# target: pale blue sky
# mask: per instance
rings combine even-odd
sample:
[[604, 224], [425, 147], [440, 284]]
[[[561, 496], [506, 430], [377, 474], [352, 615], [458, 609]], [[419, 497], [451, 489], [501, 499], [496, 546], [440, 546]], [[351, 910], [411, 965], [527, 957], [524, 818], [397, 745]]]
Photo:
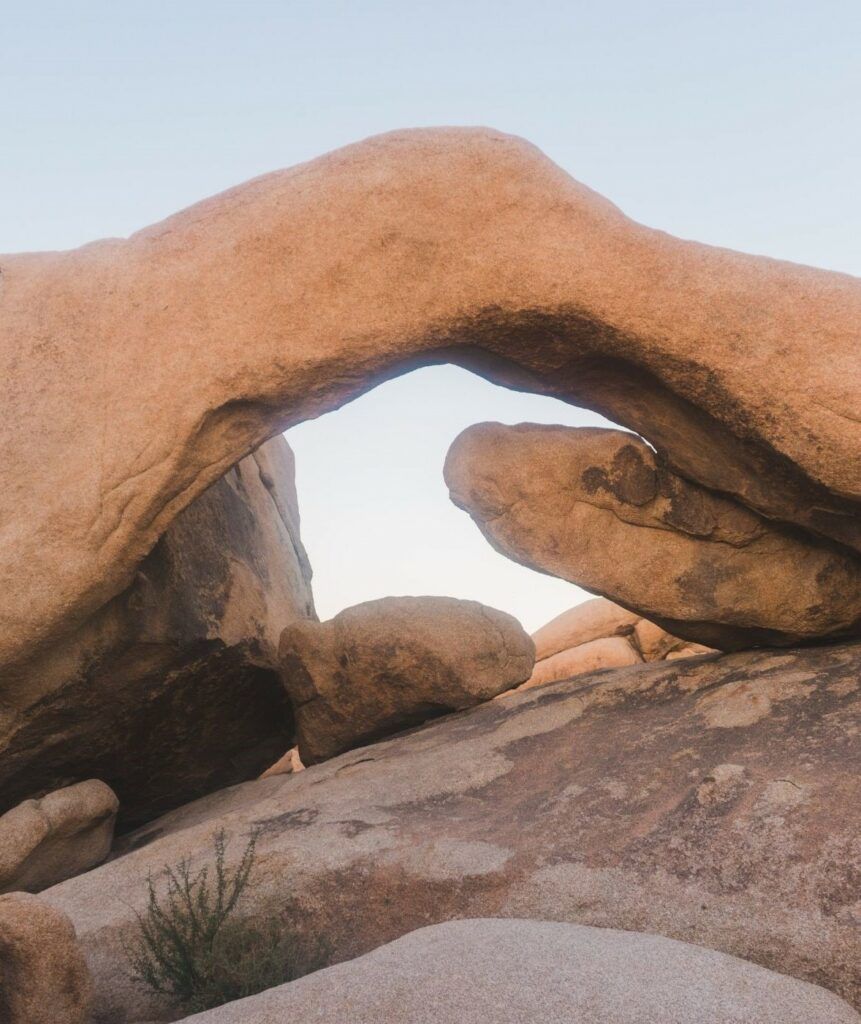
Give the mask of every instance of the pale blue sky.
[[[505, 2], [363, 3], [196, 0], [0, 2], [0, 251], [71, 247], [98, 237], [123, 235], [248, 177], [305, 159], [370, 134], [399, 127], [438, 124], [485, 124], [526, 136], [574, 175], [644, 222], [689, 238], [861, 274], [861, 3], [857, 0], [811, 2]], [[510, 394], [453, 369], [437, 367], [385, 385], [342, 411], [289, 432], [297, 453], [300, 500], [321, 615], [387, 592], [469, 595], [515, 612], [530, 629], [583, 596], [575, 588], [508, 563], [488, 547], [464, 514], [450, 507], [441, 475], [443, 453], [459, 428], [479, 419], [593, 422], [595, 418], [546, 399]]]

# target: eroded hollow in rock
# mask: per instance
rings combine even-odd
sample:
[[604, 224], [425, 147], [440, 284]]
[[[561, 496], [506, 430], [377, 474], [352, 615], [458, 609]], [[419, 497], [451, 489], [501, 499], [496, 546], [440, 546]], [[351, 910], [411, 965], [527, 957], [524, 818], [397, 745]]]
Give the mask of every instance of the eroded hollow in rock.
[[0, 761], [0, 814], [22, 800], [89, 778], [98, 778], [110, 785], [120, 798], [119, 830], [133, 827], [199, 796], [258, 775], [289, 747], [294, 732], [292, 711], [274, 666], [280, 629], [294, 618], [314, 615], [309, 564], [300, 540], [292, 452], [279, 437], [239, 463], [180, 514], [139, 567], [133, 583], [81, 627], [5, 678], [4, 698], [19, 697], [23, 706], [16, 715], [7, 712]]

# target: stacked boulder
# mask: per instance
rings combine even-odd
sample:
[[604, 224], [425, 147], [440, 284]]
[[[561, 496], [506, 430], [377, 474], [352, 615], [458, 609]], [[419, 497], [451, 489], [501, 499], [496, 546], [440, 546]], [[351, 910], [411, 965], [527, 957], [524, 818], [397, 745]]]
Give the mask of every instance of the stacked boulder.
[[[296, 621], [283, 631], [280, 643], [281, 676], [295, 712], [299, 758], [307, 766], [447, 713], [478, 705], [527, 680], [534, 665], [534, 644], [513, 616], [473, 601], [432, 597], [388, 597], [347, 608], [327, 622]], [[278, 762], [268, 773], [282, 773]]]
[[517, 689], [525, 689], [603, 669], [618, 668], [641, 663], [681, 658], [710, 653], [714, 653], [714, 649], [675, 637], [655, 623], [604, 598], [595, 598], [572, 608], [553, 619], [533, 634], [536, 653], [536, 662], [531, 677]]
[[119, 802], [110, 787], [98, 780], [92, 779], [50, 793], [42, 798], [24, 801], [0, 817], [0, 893], [20, 891], [37, 892], [90, 869], [105, 860], [110, 851]]

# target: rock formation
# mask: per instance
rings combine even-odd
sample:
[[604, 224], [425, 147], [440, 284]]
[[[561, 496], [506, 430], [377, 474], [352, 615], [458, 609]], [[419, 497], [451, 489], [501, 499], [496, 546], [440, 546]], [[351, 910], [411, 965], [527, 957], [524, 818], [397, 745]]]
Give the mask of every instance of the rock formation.
[[108, 786], [98, 780], [89, 780], [53, 793], [39, 800], [25, 801], [0, 817], [0, 892], [22, 891], [35, 892], [81, 873], [102, 862], [110, 851], [119, 801]]
[[188, 1024], [264, 1024], [299, 1021], [311, 1024], [454, 1024], [545, 1024], [564, 1021], [579, 1024], [846, 1024], [859, 1024], [861, 1018], [848, 1004], [823, 989], [716, 952], [652, 935], [541, 921], [486, 919], [458, 921], [421, 928], [364, 956], [247, 999], [187, 1019]]
[[594, 598], [577, 605], [556, 617], [533, 634], [536, 651], [536, 661], [532, 676], [518, 688], [525, 689], [599, 670], [664, 659], [673, 659], [717, 652], [702, 645], [692, 644], [673, 636], [656, 624], [603, 598]]
[[158, 1017], [126, 973], [121, 940], [135, 928], [134, 910], [144, 906], [146, 873], [189, 856], [195, 869], [208, 862], [217, 827], [234, 837], [228, 853], [238, 856], [245, 833], [258, 829], [258, 863], [244, 912], [265, 918], [275, 914], [294, 937], [297, 956], [325, 941], [332, 962], [360, 955], [419, 926], [467, 916], [534, 918], [651, 932], [729, 953], [827, 988], [860, 1006], [861, 941], [854, 916], [861, 863], [861, 768], [857, 726], [861, 680], [861, 644], [791, 651], [753, 652], [635, 666], [520, 692], [293, 774], [243, 784], [177, 810], [124, 839], [117, 859], [42, 894], [74, 920], [95, 975], [100, 1018], [119, 1024]]
[[298, 748], [294, 746], [290, 749], [260, 775], [260, 779], [264, 779], [273, 776], [293, 773], [303, 771], [305, 767], [300, 758]]
[[642, 663], [643, 660], [627, 638], [618, 636], [593, 640], [581, 645], [557, 653], [536, 663], [531, 676], [520, 688], [525, 689], [594, 672], [599, 670], [617, 668]]
[[575, 606], [560, 614], [540, 628], [532, 635], [536, 651], [536, 663], [566, 650], [578, 647], [595, 640], [631, 635], [640, 621], [639, 614], [627, 610], [603, 598], [593, 598]]
[[[125, 239], [107, 239], [70, 252], [0, 256], [0, 450], [0, 668], [6, 704], [21, 662], [39, 658], [96, 617], [131, 586], [142, 562], [181, 511], [262, 442], [294, 423], [330, 410], [390, 376], [433, 362], [454, 361], [504, 384], [552, 395], [598, 410], [651, 442], [669, 471], [771, 520], [799, 526], [799, 537], [828, 537], [847, 548], [861, 549], [860, 378], [857, 361], [861, 282], [851, 277], [698, 245], [638, 225], [521, 140], [481, 128], [401, 132], [368, 140], [297, 167], [253, 180]], [[768, 636], [831, 630], [833, 609], [793, 622], [779, 595]], [[673, 601], [679, 613], [703, 614], [702, 602]]]
[[4, 1024], [89, 1024], [92, 992], [92, 980], [83, 955], [76, 941], [74, 929], [66, 916], [34, 896], [24, 893], [0, 895], [0, 1021]]
[[673, 473], [641, 439], [621, 431], [524, 424], [512, 427], [488, 422], [467, 428], [451, 445], [444, 469], [453, 502], [467, 511], [495, 548], [521, 563], [578, 584], [641, 613], [674, 635], [726, 650], [759, 644], [786, 645], [828, 636], [853, 635], [861, 628], [861, 559], [825, 540], [817, 541], [768, 520]]
[[390, 597], [347, 608], [327, 622], [298, 621], [285, 629], [281, 637], [280, 658], [282, 675], [295, 712], [299, 753], [303, 764], [311, 764], [448, 712], [477, 705], [528, 679], [534, 663], [534, 644], [514, 617], [476, 602], [444, 597]]
[[254, 777], [288, 747], [292, 736], [292, 718], [275, 670], [279, 631], [293, 618], [313, 615], [309, 569], [299, 536], [292, 453], [280, 437], [245, 459], [181, 513], [139, 567], [130, 586], [71, 632], [58, 635], [13, 669], [0, 670], [0, 810], [76, 781], [97, 777], [108, 783], [121, 799], [120, 821], [126, 828], [219, 787]]

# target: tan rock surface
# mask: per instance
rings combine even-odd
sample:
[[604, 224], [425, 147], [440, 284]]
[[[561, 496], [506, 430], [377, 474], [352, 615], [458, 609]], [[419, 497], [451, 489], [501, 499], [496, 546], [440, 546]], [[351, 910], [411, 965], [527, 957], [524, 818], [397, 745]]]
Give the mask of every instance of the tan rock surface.
[[677, 659], [698, 656], [708, 654], [715, 654], [719, 652], [704, 645], [696, 644], [686, 644], [683, 646], [666, 653], [665, 660], [670, 661]]
[[291, 775], [243, 784], [173, 812], [124, 839], [122, 856], [42, 894], [73, 918], [97, 980], [99, 1019], [115, 1024], [158, 1018], [126, 975], [121, 945], [145, 899], [146, 873], [190, 855], [193, 868], [210, 862], [213, 831], [223, 826], [233, 838], [229, 856], [238, 857], [244, 833], [259, 828], [259, 860], [245, 913], [279, 917], [296, 939], [297, 957], [327, 941], [331, 962], [362, 954], [415, 928], [453, 918], [497, 916], [536, 918], [651, 932], [732, 954], [832, 990], [860, 1006], [861, 939], [856, 921], [861, 863], [861, 758], [857, 730], [861, 684], [861, 644], [792, 651], [754, 652], [640, 665], [521, 692]]
[[458, 921], [419, 929], [364, 956], [252, 997], [186, 1019], [189, 1024], [280, 1024], [293, 1020], [308, 1024], [568, 1024], [815, 1024], [859, 1024], [861, 1018], [850, 1006], [827, 991], [723, 954], [652, 935], [544, 921], [488, 919]]
[[666, 658], [671, 651], [684, 645], [685, 641], [669, 633], [658, 625], [646, 619], [641, 619], [636, 625], [632, 639], [645, 661], [654, 661]]
[[241, 462], [178, 516], [136, 573], [133, 585], [72, 632], [55, 636], [52, 643], [12, 669], [0, 671], [0, 812], [27, 798], [88, 778], [104, 779], [120, 797], [120, 822], [134, 825], [217, 788], [255, 777], [286, 749], [292, 738], [292, 717], [275, 669], [278, 638], [287, 621], [313, 614], [309, 568], [299, 535], [292, 452], [280, 436]]
[[260, 776], [261, 780], [275, 775], [290, 774], [296, 772], [303, 771], [305, 767], [302, 762], [297, 747], [293, 747], [280, 758], [264, 772]]
[[694, 244], [636, 224], [523, 141], [485, 129], [428, 129], [374, 138], [230, 190], [126, 239], [105, 239], [71, 252], [0, 255], [0, 468], [0, 673], [52, 646], [132, 585], [137, 568], [182, 509], [260, 443], [292, 424], [327, 411], [386, 378], [421, 364], [453, 359], [496, 380], [586, 405], [645, 436], [684, 475], [774, 517], [861, 547], [861, 422], [857, 351], [861, 282], [851, 277]]
[[36, 892], [90, 869], [103, 861], [110, 851], [119, 802], [111, 789], [99, 780], [90, 780], [53, 792], [39, 800], [25, 801], [0, 817], [0, 893], [15, 891]]
[[511, 427], [487, 422], [467, 428], [453, 443], [446, 458], [445, 475], [453, 502], [467, 511], [494, 547], [514, 560], [578, 584], [635, 610], [675, 635], [726, 650], [760, 644], [785, 645], [827, 635], [854, 635], [861, 627], [861, 559], [828, 543], [804, 538], [671, 473], [640, 438], [615, 430], [523, 424]]
[[0, 1020], [5, 1024], [88, 1024], [92, 995], [92, 980], [72, 925], [66, 916], [37, 897], [26, 893], [0, 895]]
[[295, 712], [299, 754], [304, 765], [315, 763], [347, 750], [452, 711], [474, 706], [527, 680], [533, 668], [534, 644], [514, 617], [476, 602], [444, 597], [388, 597], [347, 608], [325, 623], [302, 621], [285, 628], [281, 638], [280, 659], [282, 675]]
[[536, 649], [536, 661], [540, 661], [565, 650], [602, 638], [630, 635], [639, 620], [639, 615], [621, 607], [601, 597], [585, 601], [563, 612], [532, 634]]
[[536, 663], [531, 676], [519, 689], [525, 689], [603, 669], [616, 668], [642, 663], [642, 659], [626, 638], [617, 636], [597, 639], [557, 653]]

